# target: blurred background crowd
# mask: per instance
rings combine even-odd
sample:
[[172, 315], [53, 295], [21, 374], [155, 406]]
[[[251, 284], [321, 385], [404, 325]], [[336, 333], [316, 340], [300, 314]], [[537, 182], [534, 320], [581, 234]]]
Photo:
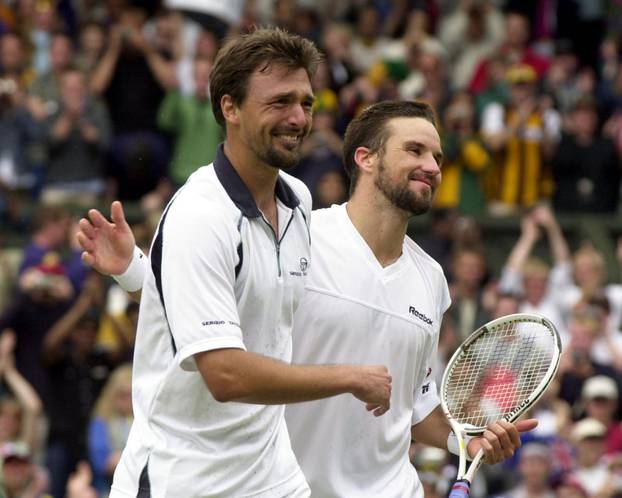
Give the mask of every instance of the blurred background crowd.
[[[0, 0], [0, 456], [3, 494], [11, 498], [61, 497], [82, 498], [105, 497], [131, 422], [131, 361], [138, 309], [118, 287], [81, 264], [74, 225], [86, 208], [107, 206], [113, 198], [124, 201], [138, 241], [146, 251], [164, 203], [198, 166], [210, 163], [223, 136], [213, 116], [207, 87], [214, 57], [224, 38], [242, 33], [257, 25], [276, 25], [315, 41], [326, 56], [312, 83], [317, 97], [312, 131], [304, 146], [302, 162], [291, 172], [309, 186], [316, 209], [346, 200], [349, 183], [341, 164], [342, 137], [347, 124], [364, 106], [386, 99], [426, 99], [437, 109], [445, 157], [442, 181], [432, 214], [413, 221], [410, 235], [441, 263], [449, 280], [453, 303], [442, 326], [437, 369], [438, 375], [457, 346], [472, 330], [494, 317], [520, 311], [541, 312], [559, 327], [565, 347], [558, 377], [532, 414], [541, 420], [512, 461], [482, 470], [473, 495], [519, 498], [622, 498], [622, 255], [620, 201], [620, 156], [622, 152], [622, 3], [618, 0], [162, 0]], [[455, 474], [455, 457], [413, 442], [411, 457], [431, 498], [444, 497]]]

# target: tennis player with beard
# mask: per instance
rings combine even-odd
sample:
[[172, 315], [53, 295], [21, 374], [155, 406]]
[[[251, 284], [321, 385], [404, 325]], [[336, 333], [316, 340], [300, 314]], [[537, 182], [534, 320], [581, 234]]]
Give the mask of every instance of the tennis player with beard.
[[[391, 410], [382, 418], [369, 417], [365, 409], [344, 396], [286, 406], [286, 417], [294, 451], [315, 497], [350, 497], [423, 498], [423, 489], [407, 455], [411, 438], [427, 444], [457, 452], [457, 443], [441, 410], [431, 366], [436, 353], [441, 318], [450, 303], [446, 280], [440, 267], [405, 234], [410, 218], [428, 211], [441, 177], [442, 150], [433, 111], [429, 105], [421, 102], [382, 102], [369, 107], [350, 123], [345, 137], [344, 154], [346, 168], [351, 177], [351, 199], [345, 204], [314, 212], [311, 233], [313, 242], [305, 295], [295, 315], [293, 338], [293, 362], [298, 363], [374, 363], [390, 365], [393, 376]], [[496, 463], [512, 455], [520, 443], [519, 432], [534, 428], [537, 421], [527, 420], [513, 424], [501, 422], [490, 425], [484, 435], [468, 441], [468, 452], [473, 456], [482, 446], [487, 463]], [[98, 252], [94, 244], [85, 257], [91, 257]], [[117, 228], [109, 224], [104, 232], [109, 233]]]
[[[284, 419], [284, 404], [311, 400], [346, 393], [357, 397], [363, 408], [382, 416], [390, 407], [391, 378], [384, 366], [344, 365], [291, 365], [291, 332], [294, 313], [304, 294], [304, 278], [299, 269], [310, 261], [309, 228], [311, 197], [303, 183], [280, 171], [298, 163], [301, 142], [311, 127], [313, 97], [310, 81], [320, 57], [312, 42], [276, 29], [260, 29], [230, 41], [218, 53], [210, 79], [210, 92], [217, 121], [225, 128], [226, 139], [212, 165], [199, 168], [169, 202], [161, 218], [150, 250], [149, 269], [139, 264], [147, 259], [136, 256], [140, 278], [132, 283], [132, 264], [128, 269], [126, 290], [142, 290], [133, 368], [133, 400], [134, 420], [128, 441], [114, 475], [110, 498], [309, 497], [309, 488], [292, 451]], [[92, 224], [82, 219], [80, 239], [87, 251], [84, 259], [102, 272], [115, 273], [116, 258], [87, 253], [97, 245], [98, 234], [105, 233], [96, 214], [90, 212]], [[126, 268], [132, 256], [133, 239], [126, 247]]]

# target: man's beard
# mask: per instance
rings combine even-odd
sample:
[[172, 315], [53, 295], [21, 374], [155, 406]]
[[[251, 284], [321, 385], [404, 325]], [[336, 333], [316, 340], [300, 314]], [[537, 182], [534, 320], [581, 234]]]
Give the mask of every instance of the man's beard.
[[[306, 132], [303, 137], [296, 147], [290, 150], [286, 148], [282, 152], [276, 144], [269, 143], [257, 152], [257, 156], [265, 163], [273, 167], [280, 169], [289, 169], [295, 166], [300, 162], [302, 142], [307, 135]], [[298, 134], [299, 130], [292, 133]], [[278, 137], [273, 139], [278, 140]]]
[[425, 213], [431, 209], [433, 189], [430, 189], [430, 194], [426, 193], [418, 194], [409, 189], [409, 180], [402, 184], [398, 184], [389, 180], [384, 162], [381, 157], [378, 167], [378, 175], [375, 181], [375, 185], [394, 206], [408, 213], [412, 216], [417, 216]]
[[262, 161], [269, 165], [279, 169], [288, 169], [294, 167], [299, 163], [301, 155], [299, 147], [297, 150], [284, 153], [278, 150], [274, 147], [270, 147], [258, 155]]

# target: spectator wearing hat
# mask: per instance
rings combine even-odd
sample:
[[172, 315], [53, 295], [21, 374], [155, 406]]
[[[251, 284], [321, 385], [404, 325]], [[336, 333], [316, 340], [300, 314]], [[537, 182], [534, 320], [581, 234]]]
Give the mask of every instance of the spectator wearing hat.
[[606, 376], [599, 375], [589, 378], [585, 383], [582, 390], [582, 398], [586, 415], [602, 423], [607, 429], [605, 437], [605, 453], [610, 454], [622, 451], [622, 429], [616, 417], [619, 396], [618, 387], [614, 380]]
[[568, 125], [563, 134], [552, 160], [552, 170], [555, 183], [554, 206], [557, 211], [591, 213], [615, 213], [619, 203], [620, 177], [620, 158], [614, 141], [599, 133], [599, 125], [596, 104], [592, 98], [581, 98], [575, 105], [569, 116]]
[[505, 74], [509, 87], [509, 97], [506, 107], [497, 102], [490, 103], [483, 109], [481, 129], [484, 141], [493, 153], [496, 168], [489, 186], [492, 206], [500, 215], [513, 212], [519, 207], [531, 207], [541, 199], [549, 197], [552, 190], [551, 177], [544, 165], [552, 152], [559, 135], [560, 121], [559, 115], [554, 109], [545, 107], [537, 89], [537, 72], [528, 64], [518, 64], [510, 67]]
[[518, 469], [520, 480], [519, 484], [507, 492], [502, 494], [497, 498], [554, 498], [554, 493], [549, 483], [551, 476], [551, 453], [549, 449], [545, 444], [537, 442], [531, 442], [526, 444], [521, 448]]
[[29, 447], [24, 443], [7, 442], [0, 447], [0, 453], [3, 460], [2, 469], [4, 490], [6, 498], [51, 498], [51, 496], [45, 493], [46, 483], [46, 477], [32, 461], [32, 456]]
[[605, 452], [605, 437], [607, 433], [607, 427], [599, 421], [593, 418], [588, 417], [576, 422], [572, 428], [571, 433], [571, 438], [576, 450], [576, 467], [573, 474], [590, 496], [600, 492], [608, 482], [611, 477], [611, 475], [603, 460]]

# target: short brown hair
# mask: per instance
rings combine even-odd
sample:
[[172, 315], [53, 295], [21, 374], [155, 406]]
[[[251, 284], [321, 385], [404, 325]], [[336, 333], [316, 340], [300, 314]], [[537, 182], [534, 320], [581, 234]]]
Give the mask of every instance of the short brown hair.
[[437, 127], [437, 122], [435, 113], [431, 105], [423, 101], [384, 101], [370, 106], [350, 122], [345, 133], [343, 149], [343, 160], [346, 171], [350, 178], [350, 194], [354, 191], [359, 175], [359, 169], [354, 158], [355, 151], [359, 147], [366, 147], [375, 153], [382, 151], [389, 136], [389, 131], [386, 125], [391, 119], [403, 117], [419, 117], [427, 120]]
[[277, 28], [259, 28], [252, 32], [230, 40], [221, 48], [216, 57], [210, 77], [210, 91], [213, 110], [216, 120], [225, 129], [225, 121], [220, 104], [223, 95], [230, 95], [235, 105], [240, 105], [246, 98], [248, 82], [253, 72], [257, 70], [263, 71], [275, 65], [282, 66], [292, 71], [303, 68], [311, 78], [314, 74], [321, 59], [320, 53], [311, 41]]

